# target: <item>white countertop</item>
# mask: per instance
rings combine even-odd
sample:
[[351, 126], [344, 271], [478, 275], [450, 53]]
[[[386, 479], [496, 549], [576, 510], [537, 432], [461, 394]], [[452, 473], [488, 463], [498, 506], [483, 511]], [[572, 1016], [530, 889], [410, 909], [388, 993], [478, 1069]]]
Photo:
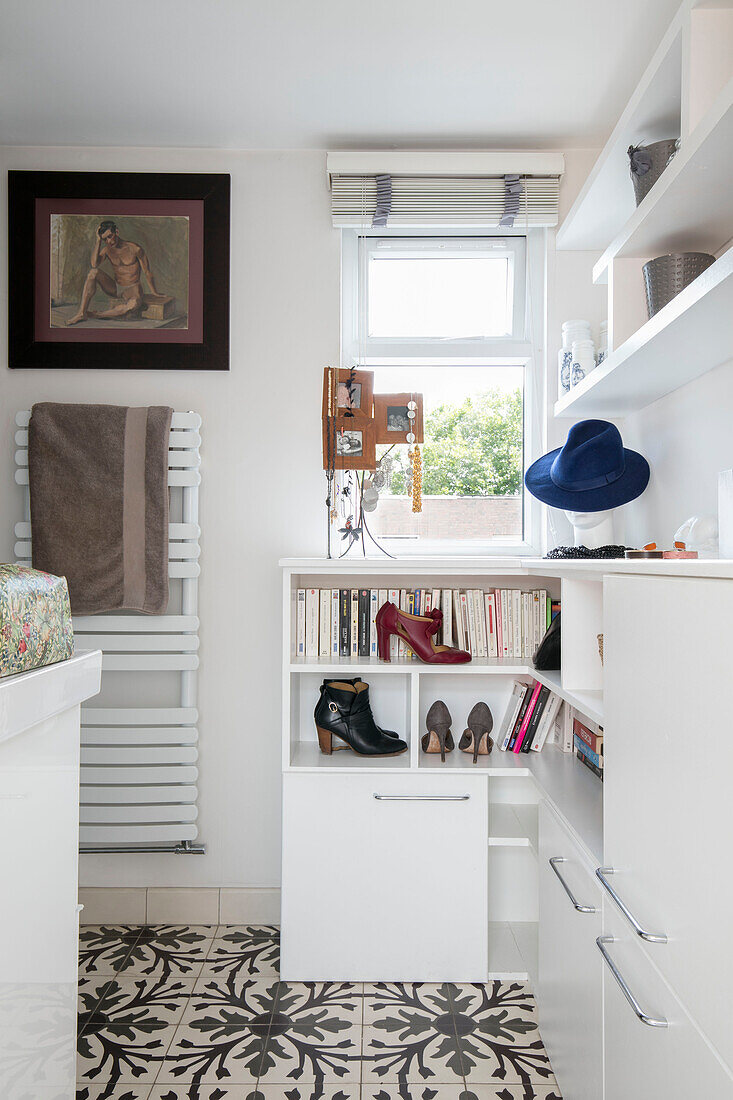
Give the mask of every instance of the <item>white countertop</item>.
[[0, 743], [61, 712], [79, 704], [98, 693], [100, 688], [102, 653], [97, 651], [79, 651], [70, 659], [12, 676], [0, 678]]

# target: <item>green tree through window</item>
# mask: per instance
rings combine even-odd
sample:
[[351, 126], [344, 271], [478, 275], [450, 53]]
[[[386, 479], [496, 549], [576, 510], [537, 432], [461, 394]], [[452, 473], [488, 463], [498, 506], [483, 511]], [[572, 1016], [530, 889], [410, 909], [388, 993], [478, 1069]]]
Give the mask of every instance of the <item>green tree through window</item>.
[[[523, 412], [522, 391], [518, 388], [514, 390], [494, 389], [468, 397], [460, 404], [442, 403], [425, 415], [425, 442], [423, 446], [423, 495], [448, 496], [487, 496], [520, 494], [522, 486], [523, 435]], [[406, 488], [407, 446], [391, 452], [393, 460], [390, 491], [394, 495], [405, 495]]]

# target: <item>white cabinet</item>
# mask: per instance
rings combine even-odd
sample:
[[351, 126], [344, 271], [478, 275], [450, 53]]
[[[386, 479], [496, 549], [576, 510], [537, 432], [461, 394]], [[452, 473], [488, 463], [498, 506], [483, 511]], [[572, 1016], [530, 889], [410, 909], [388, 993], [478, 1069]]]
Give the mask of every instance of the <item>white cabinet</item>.
[[733, 770], [733, 738], [726, 698], [730, 682], [730, 636], [733, 619], [733, 580], [615, 577], [605, 580], [605, 690], [607, 719], [605, 752], [604, 861], [615, 870], [609, 881], [646, 932], [666, 934], [668, 942], [645, 944], [650, 958], [733, 1071], [733, 955], [728, 933], [733, 924], [733, 880], [730, 874], [730, 787]]
[[601, 893], [593, 872], [592, 864], [547, 803], [540, 804], [539, 827], [539, 963], [536, 993], [541, 1034], [565, 1100], [601, 1100], [603, 1092], [602, 968], [595, 940], [601, 933]]
[[73, 1100], [75, 1093], [78, 924], [77, 897], [79, 794], [79, 703], [99, 691], [101, 656], [98, 652], [0, 681], [0, 881], [3, 885], [0, 912], [0, 1095], [9, 1100]]
[[285, 980], [330, 980], [485, 981], [488, 968], [487, 887], [488, 823], [488, 784], [485, 776], [438, 774], [388, 774], [377, 771], [355, 775], [288, 773], [284, 775], [282, 938], [281, 974]]
[[[653, 966], [628, 922], [608, 906], [604, 915], [604, 949], [635, 1002], [634, 1008], [607, 966], [604, 981], [604, 1028], [605, 1100], [714, 1100], [733, 1097], [733, 1079], [672, 991]], [[639, 1013], [648, 1018], [645, 1023]]]

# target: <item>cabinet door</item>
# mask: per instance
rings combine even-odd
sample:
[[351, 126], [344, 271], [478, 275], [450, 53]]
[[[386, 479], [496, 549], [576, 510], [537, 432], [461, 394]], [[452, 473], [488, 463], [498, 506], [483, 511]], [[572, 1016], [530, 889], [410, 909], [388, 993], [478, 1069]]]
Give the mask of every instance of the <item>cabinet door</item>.
[[647, 944], [650, 957], [729, 1066], [733, 1069], [733, 957], [728, 934], [733, 922], [733, 879], [730, 874], [730, 785], [733, 772], [733, 738], [729, 702], [733, 580], [620, 577], [605, 581], [604, 617], [605, 689], [606, 709], [604, 819], [605, 862], [616, 871], [608, 880], [647, 932], [667, 934], [668, 942]]
[[285, 774], [283, 788], [282, 977], [291, 980], [339, 980], [486, 981], [488, 966], [487, 890], [488, 788], [486, 777], [439, 774], [435, 776], [375, 774]]
[[[601, 896], [592, 866], [547, 804], [541, 803], [539, 820], [539, 951], [537, 995], [540, 1030], [564, 1100], [600, 1100], [602, 1093], [602, 977], [601, 961], [595, 942], [601, 931]], [[595, 910], [591, 913], [577, 909], [575, 905]]]
[[610, 939], [603, 946], [642, 1012], [651, 1019], [666, 1021], [667, 1027], [651, 1026], [640, 1019], [608, 968], [604, 980], [604, 1038], [605, 1100], [681, 1100], [733, 1097], [733, 1078], [683, 1008], [680, 1002], [652, 965], [640, 942], [626, 921], [604, 901], [604, 938]]

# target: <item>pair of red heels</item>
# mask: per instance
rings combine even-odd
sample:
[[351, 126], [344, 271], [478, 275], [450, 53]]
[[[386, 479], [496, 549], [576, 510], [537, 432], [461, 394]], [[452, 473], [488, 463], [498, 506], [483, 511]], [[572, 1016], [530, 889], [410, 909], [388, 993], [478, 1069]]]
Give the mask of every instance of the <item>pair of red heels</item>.
[[421, 660], [426, 663], [459, 664], [471, 661], [471, 654], [457, 648], [436, 644], [434, 638], [442, 626], [443, 614], [439, 609], [434, 609], [428, 616], [420, 616], [399, 610], [394, 603], [385, 602], [379, 610], [376, 617], [376, 623], [379, 659], [390, 661], [390, 638], [396, 635]]

